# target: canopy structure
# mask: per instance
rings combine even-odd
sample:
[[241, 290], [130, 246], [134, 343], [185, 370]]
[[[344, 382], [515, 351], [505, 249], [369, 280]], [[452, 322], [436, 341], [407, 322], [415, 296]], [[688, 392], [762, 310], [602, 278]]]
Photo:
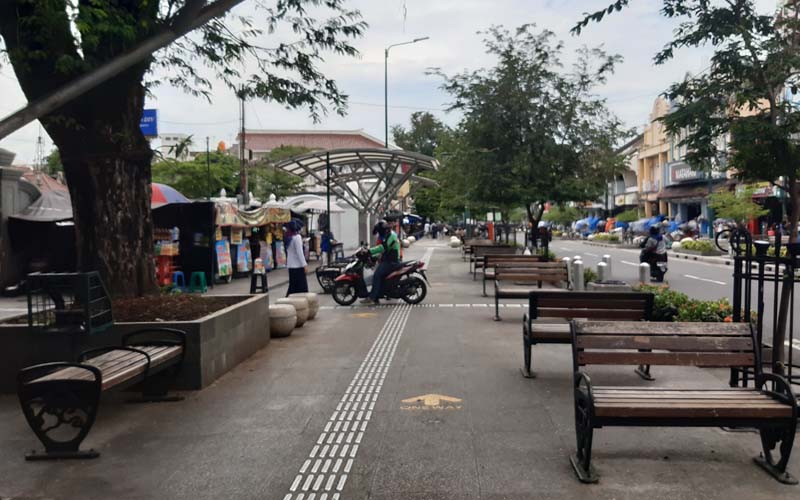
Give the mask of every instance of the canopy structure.
[[278, 163], [276, 167], [296, 176], [306, 179], [311, 178], [319, 185], [326, 187], [329, 173], [330, 191], [360, 212], [373, 214], [385, 211], [403, 184], [422, 171], [438, 169], [438, 162], [433, 158], [417, 153], [400, 150], [373, 148], [359, 148], [355, 149], [340, 149], [317, 151], [288, 159]]

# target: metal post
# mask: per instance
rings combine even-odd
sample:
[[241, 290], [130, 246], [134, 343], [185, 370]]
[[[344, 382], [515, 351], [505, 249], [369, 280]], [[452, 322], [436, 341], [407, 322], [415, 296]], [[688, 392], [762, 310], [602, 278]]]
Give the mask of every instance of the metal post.
[[612, 275], [612, 260], [611, 255], [605, 253], [602, 257], [602, 262], [606, 264], [607, 268], [606, 270], [608, 279], [611, 279]]
[[330, 169], [331, 171], [329, 152], [326, 152], [326, 192], [327, 214], [327, 220], [328, 224], [326, 230], [328, 241], [327, 264], [331, 265], [332, 249], [331, 234], [332, 224], [330, 206]]
[[598, 281], [603, 282], [607, 281], [608, 277], [608, 265], [604, 262], [600, 262], [597, 266]]
[[385, 50], [385, 106], [385, 146], [388, 150], [388, 64], [389, 46]]
[[209, 195], [209, 201], [213, 194], [211, 186], [210, 165], [210, 153], [209, 138], [207, 135], [206, 139], [207, 153], [207, 187]]
[[639, 266], [639, 283], [645, 284], [649, 282], [650, 269], [650, 265], [647, 263], [641, 263]]
[[582, 260], [575, 260], [573, 263], [573, 268], [574, 282], [573, 289], [576, 291], [585, 291], [584, 274], [584, 265]]
[[574, 290], [573, 271], [571, 263], [572, 261], [569, 257], [565, 257], [560, 260], [566, 265], [567, 271], [567, 282], [571, 284], [572, 284]]

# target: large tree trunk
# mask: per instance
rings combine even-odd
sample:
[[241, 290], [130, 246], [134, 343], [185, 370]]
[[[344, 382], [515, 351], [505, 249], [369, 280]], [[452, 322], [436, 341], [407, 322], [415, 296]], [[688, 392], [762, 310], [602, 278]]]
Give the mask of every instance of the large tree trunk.
[[154, 263], [152, 219], [150, 205], [150, 192], [152, 151], [139, 127], [144, 101], [144, 89], [141, 84], [141, 76], [135, 73], [122, 75], [91, 92], [71, 107], [74, 113], [92, 115], [79, 117], [80, 123], [90, 123], [89, 127], [82, 129], [65, 124], [59, 116], [45, 118], [44, 124], [59, 149], [72, 201], [75, 228], [78, 269], [82, 271], [98, 270], [106, 285], [114, 296], [137, 296], [156, 291]]

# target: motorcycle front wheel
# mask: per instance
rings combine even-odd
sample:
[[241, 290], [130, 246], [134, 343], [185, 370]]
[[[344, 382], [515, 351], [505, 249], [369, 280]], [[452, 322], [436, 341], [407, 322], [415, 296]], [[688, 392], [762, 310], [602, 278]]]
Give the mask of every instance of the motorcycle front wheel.
[[356, 288], [349, 282], [339, 282], [334, 285], [332, 295], [334, 301], [341, 305], [346, 306], [352, 305], [357, 298]]
[[406, 285], [406, 293], [400, 298], [408, 304], [417, 304], [423, 301], [427, 294], [427, 285], [420, 277], [412, 276]]

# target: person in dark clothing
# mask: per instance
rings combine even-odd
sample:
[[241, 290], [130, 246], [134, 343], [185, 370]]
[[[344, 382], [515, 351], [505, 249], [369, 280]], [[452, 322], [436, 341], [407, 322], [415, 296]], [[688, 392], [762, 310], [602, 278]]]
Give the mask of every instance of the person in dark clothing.
[[369, 304], [378, 304], [380, 299], [382, 286], [387, 276], [396, 270], [400, 267], [400, 244], [396, 233], [394, 232], [386, 221], [380, 219], [373, 229], [373, 234], [378, 236], [380, 243], [368, 251], [374, 256], [381, 255], [381, 261], [374, 273], [373, 278], [372, 290], [369, 297], [362, 300], [362, 303]]

